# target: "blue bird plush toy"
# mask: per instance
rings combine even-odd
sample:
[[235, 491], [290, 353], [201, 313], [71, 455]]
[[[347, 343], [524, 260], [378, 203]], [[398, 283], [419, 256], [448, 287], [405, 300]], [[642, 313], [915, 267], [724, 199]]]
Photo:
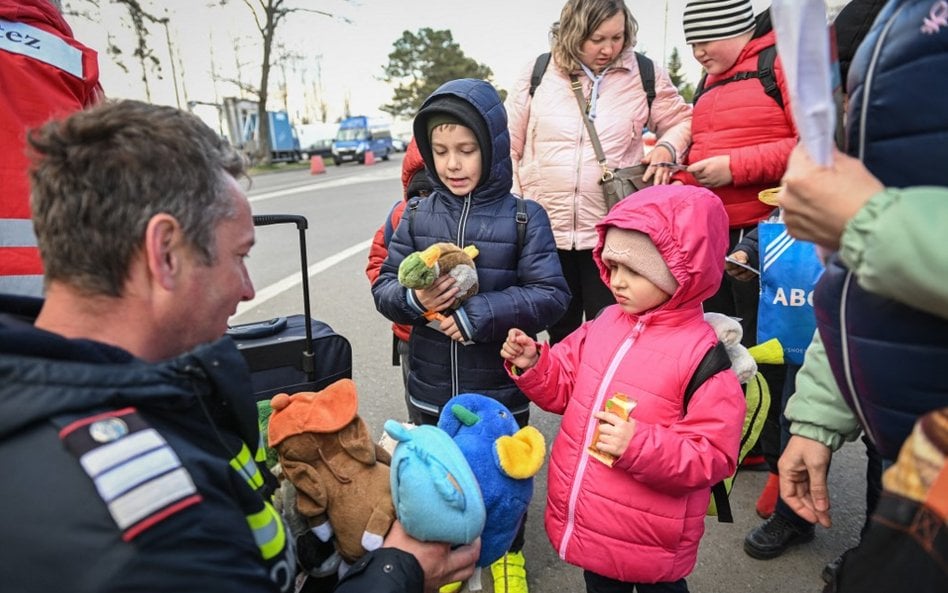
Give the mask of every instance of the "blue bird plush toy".
[[502, 557], [508, 550], [518, 531], [533, 494], [533, 476], [541, 469], [545, 456], [545, 439], [536, 428], [528, 426], [520, 429], [512, 413], [500, 402], [481, 394], [461, 394], [448, 401], [442, 411], [438, 424], [457, 444], [476, 476], [486, 506], [487, 518], [485, 529], [481, 535], [482, 547], [477, 566], [485, 567]]
[[475, 476], [460, 449], [445, 432], [434, 426], [407, 427], [393, 420], [387, 420], [383, 428], [396, 443], [392, 456], [390, 476], [392, 500], [396, 515], [407, 533], [418, 540], [445, 542], [458, 545], [472, 543], [484, 529], [486, 514], [484, 502]]

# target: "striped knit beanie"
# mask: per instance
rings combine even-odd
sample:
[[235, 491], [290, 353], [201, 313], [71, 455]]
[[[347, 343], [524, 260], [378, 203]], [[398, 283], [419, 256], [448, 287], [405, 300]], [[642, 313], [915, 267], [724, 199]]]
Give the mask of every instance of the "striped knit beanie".
[[753, 8], [751, 0], [689, 0], [685, 6], [683, 17], [683, 24], [686, 43], [691, 44], [730, 38], [752, 30], [755, 25]]

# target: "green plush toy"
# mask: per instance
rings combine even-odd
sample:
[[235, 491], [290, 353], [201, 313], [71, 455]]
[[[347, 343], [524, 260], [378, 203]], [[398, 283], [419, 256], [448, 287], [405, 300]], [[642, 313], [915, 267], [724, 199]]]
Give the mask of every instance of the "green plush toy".
[[[398, 277], [399, 283], [407, 288], [420, 289], [429, 287], [440, 277], [447, 274], [455, 278], [459, 293], [449, 309], [456, 309], [465, 300], [477, 293], [479, 287], [476, 269], [473, 261], [479, 252], [473, 244], [462, 249], [453, 243], [441, 242], [433, 245], [422, 251], [415, 252], [406, 257], [399, 266]], [[439, 312], [429, 311], [424, 314], [427, 319], [444, 319]]]

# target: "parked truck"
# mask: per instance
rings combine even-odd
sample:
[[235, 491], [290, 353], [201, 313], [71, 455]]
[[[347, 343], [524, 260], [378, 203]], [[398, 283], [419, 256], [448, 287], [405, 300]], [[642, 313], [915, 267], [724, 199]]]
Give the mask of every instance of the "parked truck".
[[[257, 106], [256, 102], [233, 98], [225, 98], [223, 104], [223, 115], [227, 124], [228, 135], [233, 145], [252, 157], [257, 150], [259, 133]], [[271, 162], [301, 160], [300, 144], [295, 131], [285, 111], [267, 111], [270, 131]]]
[[366, 116], [353, 116], [340, 121], [338, 132], [332, 144], [332, 154], [334, 163], [338, 166], [345, 162], [354, 162], [365, 163], [365, 153], [371, 150], [374, 156], [383, 160], [388, 160], [390, 153], [394, 152], [389, 121], [385, 119]]

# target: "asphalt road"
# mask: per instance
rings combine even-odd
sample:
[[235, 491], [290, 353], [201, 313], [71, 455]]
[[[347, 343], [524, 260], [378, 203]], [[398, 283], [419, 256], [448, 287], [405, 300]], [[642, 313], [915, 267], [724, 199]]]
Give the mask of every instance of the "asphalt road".
[[[400, 370], [391, 365], [391, 335], [389, 323], [376, 312], [364, 271], [370, 239], [400, 195], [400, 155], [393, 155], [392, 160], [369, 166], [350, 164], [329, 168], [325, 174], [312, 176], [307, 170], [264, 175], [254, 178], [250, 195], [255, 213], [304, 214], [311, 224], [307, 235], [313, 317], [329, 323], [337, 332], [347, 337], [353, 348], [353, 377], [359, 389], [361, 415], [378, 435], [386, 418], [405, 419]], [[696, 568], [687, 580], [692, 593], [756, 592], [765, 593], [815, 592], [823, 589], [819, 574], [824, 564], [855, 543], [864, 515], [864, 450], [860, 443], [845, 446], [834, 458], [830, 481], [834, 527], [828, 530], [818, 527], [815, 540], [771, 561], [753, 560], [742, 551], [744, 534], [760, 523], [753, 506], [766, 478], [766, 472], [741, 472], [730, 497], [736, 523], [724, 525], [709, 517]], [[299, 257], [295, 231], [287, 227], [260, 228], [249, 265], [258, 293], [257, 300], [242, 307], [232, 321], [238, 324], [303, 311], [298, 277]], [[546, 466], [535, 479], [535, 495], [530, 508], [525, 551], [530, 589], [535, 593], [562, 593], [584, 591], [582, 572], [559, 559], [546, 538], [542, 520], [546, 494]], [[534, 408], [531, 419], [551, 444], [558, 430], [559, 418]], [[484, 585], [490, 591], [489, 570], [484, 570]]]

